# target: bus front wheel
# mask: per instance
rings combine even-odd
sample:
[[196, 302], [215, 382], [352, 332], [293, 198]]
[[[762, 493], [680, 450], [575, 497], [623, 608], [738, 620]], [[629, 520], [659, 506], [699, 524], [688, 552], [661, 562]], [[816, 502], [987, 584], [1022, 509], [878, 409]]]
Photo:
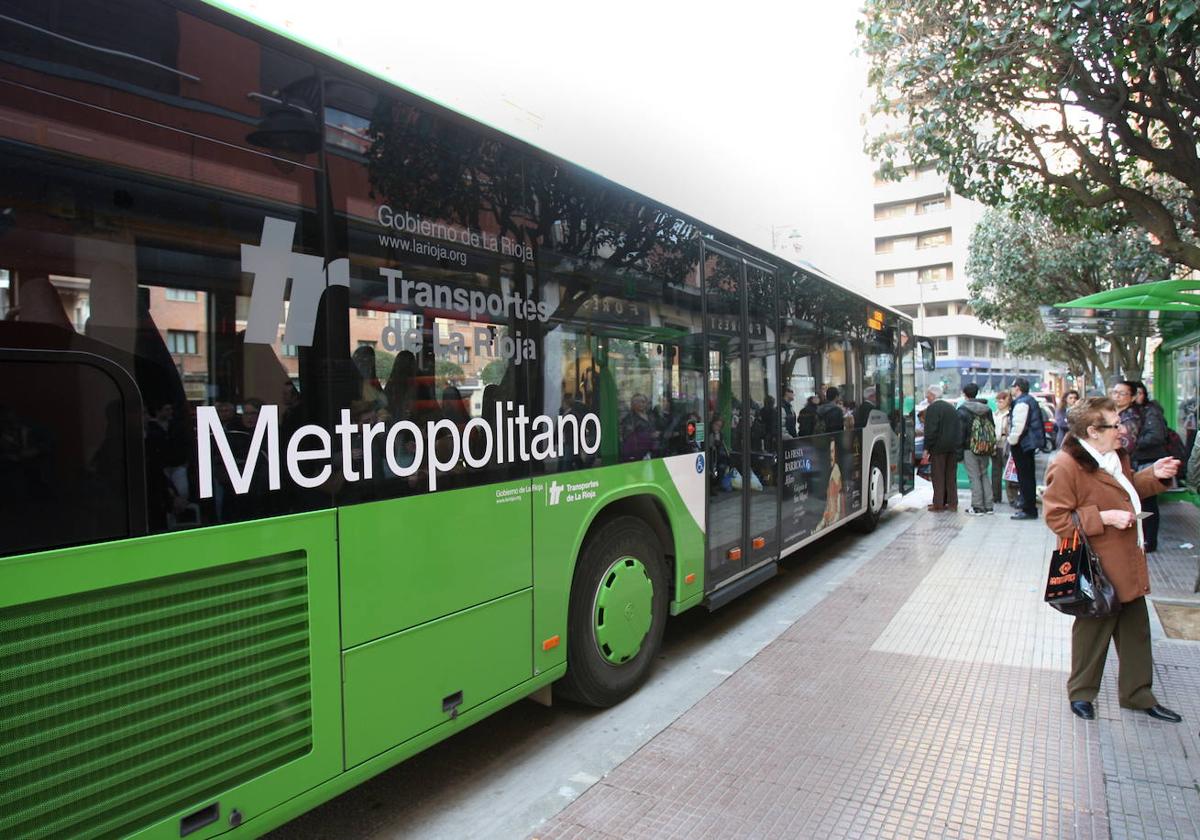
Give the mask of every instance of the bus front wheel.
[[662, 641], [668, 603], [666, 566], [657, 537], [646, 523], [633, 516], [621, 516], [603, 525], [585, 544], [574, 574], [569, 607], [566, 674], [556, 687], [563, 696], [581, 703], [599, 707], [612, 706], [629, 696], [645, 681]]

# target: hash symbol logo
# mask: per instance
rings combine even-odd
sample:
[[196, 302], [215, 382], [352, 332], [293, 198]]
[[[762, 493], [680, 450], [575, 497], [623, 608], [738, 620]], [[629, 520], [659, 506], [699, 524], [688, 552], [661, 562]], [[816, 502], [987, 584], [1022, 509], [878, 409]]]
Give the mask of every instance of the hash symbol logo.
[[[283, 343], [302, 347], [312, 347], [317, 310], [326, 287], [330, 285], [349, 287], [349, 264], [347, 259], [334, 260], [326, 270], [320, 257], [292, 252], [296, 223], [265, 216], [260, 245], [241, 244], [242, 270], [254, 275], [245, 339], [246, 343], [272, 345], [277, 338], [279, 325], [284, 316], [285, 293], [288, 299]], [[292, 282], [290, 294], [286, 294], [289, 278]]]
[[561, 495], [564, 489], [564, 485], [560, 484], [556, 481], [552, 481], [549, 487], [549, 505], [559, 505]]

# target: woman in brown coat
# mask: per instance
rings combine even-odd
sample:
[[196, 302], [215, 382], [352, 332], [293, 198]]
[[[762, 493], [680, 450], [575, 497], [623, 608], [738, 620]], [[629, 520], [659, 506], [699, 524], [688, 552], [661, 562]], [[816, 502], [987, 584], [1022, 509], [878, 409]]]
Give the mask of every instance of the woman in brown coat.
[[1059, 538], [1070, 538], [1076, 527], [1071, 513], [1078, 513], [1082, 528], [1123, 605], [1116, 615], [1104, 618], [1075, 617], [1072, 632], [1072, 665], [1068, 685], [1070, 708], [1079, 718], [1094, 719], [1093, 701], [1098, 693], [1110, 639], [1114, 641], [1119, 659], [1118, 692], [1121, 707], [1140, 710], [1157, 719], [1179, 722], [1182, 717], [1159, 704], [1152, 691], [1153, 671], [1149, 621], [1145, 597], [1150, 590], [1141, 524], [1135, 515], [1141, 511], [1139, 498], [1162, 492], [1180, 465], [1176, 459], [1164, 458], [1134, 474], [1126, 451], [1120, 448], [1118, 414], [1111, 398], [1091, 397], [1080, 401], [1067, 412], [1069, 430], [1060, 453], [1047, 469], [1043, 506], [1046, 522]]

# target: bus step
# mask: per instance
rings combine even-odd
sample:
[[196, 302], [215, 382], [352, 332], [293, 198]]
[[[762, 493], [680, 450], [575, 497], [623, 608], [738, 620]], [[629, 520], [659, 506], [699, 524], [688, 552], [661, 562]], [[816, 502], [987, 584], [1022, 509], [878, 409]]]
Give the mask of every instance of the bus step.
[[730, 584], [710, 594], [705, 601], [705, 605], [710, 612], [714, 611], [744, 593], [774, 576], [778, 570], [777, 562], [772, 561]]

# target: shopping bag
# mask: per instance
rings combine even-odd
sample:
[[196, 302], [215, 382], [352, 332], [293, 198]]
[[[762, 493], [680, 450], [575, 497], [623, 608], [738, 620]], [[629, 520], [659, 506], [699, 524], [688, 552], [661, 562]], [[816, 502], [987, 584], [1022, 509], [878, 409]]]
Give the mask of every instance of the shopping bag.
[[1098, 558], [1092, 550], [1077, 515], [1073, 513], [1076, 528], [1071, 537], [1059, 539], [1051, 556], [1044, 599], [1050, 606], [1068, 615], [1098, 618], [1110, 616], [1119, 611], [1120, 604], [1112, 584], [1104, 573]]
[[1008, 482], [1018, 482], [1018, 475], [1013, 456], [1009, 454], [1003, 470], [1003, 479]]
[[929, 453], [925, 453], [918, 462], [915, 471], [917, 476], [931, 482], [931, 471], [932, 471]]
[[719, 481], [719, 489], [724, 492], [729, 492], [735, 489], [733, 482], [736, 477], [738, 481], [738, 486], [740, 489], [740, 475], [736, 469], [730, 468], [722, 475]]

